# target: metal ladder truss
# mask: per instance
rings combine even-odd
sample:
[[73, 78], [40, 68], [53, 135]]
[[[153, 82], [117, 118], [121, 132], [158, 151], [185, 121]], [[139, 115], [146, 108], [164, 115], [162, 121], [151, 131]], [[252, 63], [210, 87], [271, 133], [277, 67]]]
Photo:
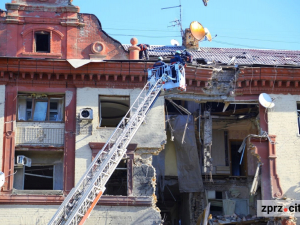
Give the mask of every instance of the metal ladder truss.
[[85, 221], [105, 190], [105, 185], [119, 163], [122, 159], [126, 152], [126, 148], [139, 128], [156, 99], [159, 95], [163, 85], [162, 78], [161, 78], [148, 90], [149, 81], [145, 86], [127, 113], [118, 125], [107, 142], [90, 165], [87, 170], [78, 183], [71, 191], [48, 224], [49, 225], [70, 225], [81, 225]]

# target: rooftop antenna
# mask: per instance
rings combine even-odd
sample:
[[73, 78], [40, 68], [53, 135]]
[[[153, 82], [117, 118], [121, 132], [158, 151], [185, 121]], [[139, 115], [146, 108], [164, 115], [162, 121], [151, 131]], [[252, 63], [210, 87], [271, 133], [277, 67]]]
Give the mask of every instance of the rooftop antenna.
[[172, 27], [179, 26], [180, 28], [181, 35], [183, 38], [184, 33], [182, 27], [182, 15], [181, 8], [182, 10], [181, 0], [179, 0], [179, 4], [178, 6], [174, 6], [170, 7], [161, 8], [161, 10], [174, 8], [178, 8], [179, 6], [180, 10], [180, 18], [181, 19], [172, 21], [169, 23], [174, 23], [174, 24], [167, 27]]

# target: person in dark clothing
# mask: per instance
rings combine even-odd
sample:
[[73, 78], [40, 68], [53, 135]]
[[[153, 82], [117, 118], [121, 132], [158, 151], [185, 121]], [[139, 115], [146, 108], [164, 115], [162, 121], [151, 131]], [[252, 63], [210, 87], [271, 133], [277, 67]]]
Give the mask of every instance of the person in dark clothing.
[[[185, 66], [185, 62], [183, 60], [180, 55], [181, 53], [181, 52], [177, 50], [175, 53], [175, 56], [171, 58], [171, 61], [170, 59], [171, 64], [173, 64], [179, 62], [181, 64], [183, 65], [181, 66]], [[177, 74], [174, 66], [172, 69], [172, 78], [178, 79], [177, 78]], [[173, 80], [174, 83], [178, 82], [176, 81], [178, 80]]]
[[160, 56], [159, 58], [158, 56], [158, 60], [153, 66], [153, 68], [160, 67], [160, 68], [161, 69], [157, 70], [158, 74], [158, 77], [161, 77], [163, 72], [163, 70], [162, 66], [166, 65], [165, 64], [162, 60], [164, 59]]
[[181, 63], [184, 67], [185, 63], [182, 59], [180, 55], [182, 53], [180, 51], [176, 51], [175, 54], [175, 56], [171, 58], [170, 62], [172, 63], [170, 64], [173, 64], [177, 62]]
[[140, 48], [139, 57], [140, 60], [143, 59], [143, 53], [144, 55], [147, 61], [148, 60], [149, 60], [148, 52], [148, 48], [149, 48], [151, 47], [147, 44], [138, 44], [137, 46]]
[[193, 58], [192, 54], [187, 51], [185, 51], [185, 59], [187, 63], [192, 63], [193, 59]]

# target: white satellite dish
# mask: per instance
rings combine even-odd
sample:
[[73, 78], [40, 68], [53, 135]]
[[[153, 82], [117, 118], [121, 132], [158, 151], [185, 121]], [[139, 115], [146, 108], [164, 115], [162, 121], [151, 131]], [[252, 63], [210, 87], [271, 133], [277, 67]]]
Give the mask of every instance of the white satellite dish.
[[173, 39], [171, 41], [171, 45], [175, 46], [179, 46], [179, 42], [177, 40]]
[[264, 93], [263, 93], [259, 95], [259, 101], [262, 106], [266, 108], [272, 108], [276, 105], [275, 104], [272, 99], [268, 94]]
[[0, 188], [4, 185], [5, 179], [5, 174], [4, 173], [0, 171]]

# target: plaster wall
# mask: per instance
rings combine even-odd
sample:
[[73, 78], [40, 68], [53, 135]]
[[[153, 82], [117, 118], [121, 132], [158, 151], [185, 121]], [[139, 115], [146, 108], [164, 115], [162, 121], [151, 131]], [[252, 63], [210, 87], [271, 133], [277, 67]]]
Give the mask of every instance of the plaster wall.
[[178, 176], [177, 167], [177, 160], [175, 146], [174, 141], [171, 141], [171, 134], [168, 130], [167, 135], [167, 143], [165, 147], [165, 176]]
[[[115, 206], [111, 207], [107, 206], [96, 206], [89, 218], [85, 223], [86, 225], [103, 224], [107, 224], [116, 225], [120, 224], [141, 225], [151, 225], [160, 224], [160, 220], [161, 221], [159, 212], [152, 208], [146, 207], [127, 207]], [[41, 205], [37, 206], [31, 205], [21, 205], [17, 206], [13, 205], [0, 205], [0, 210], [1, 224], [10, 225], [43, 225], [47, 224], [56, 211], [59, 206], [47, 205]]]
[[2, 170], [2, 166], [3, 148], [3, 135], [2, 135], [4, 131], [4, 114], [5, 98], [5, 85], [0, 85], [0, 135], [1, 133], [0, 138], [0, 170]]
[[283, 194], [289, 198], [300, 199], [300, 184], [299, 180], [300, 162], [300, 153], [299, 149], [300, 143], [300, 137], [298, 131], [297, 104], [297, 102], [300, 102], [300, 95], [276, 95], [272, 94], [270, 98], [274, 98], [275, 107], [268, 110], [267, 114], [268, 118], [268, 126], [269, 134], [276, 135], [276, 139], [277, 171], [283, 191]]
[[[79, 120], [77, 120], [76, 149], [75, 170], [75, 183], [77, 183], [91, 162], [92, 156], [92, 152], [89, 146], [89, 142], [106, 142], [114, 130], [116, 128], [111, 128], [99, 127], [99, 95], [120, 96], [130, 96], [130, 105], [134, 102], [141, 90], [136, 89], [90, 88], [77, 88], [77, 104], [76, 108], [77, 116], [79, 116], [80, 109], [90, 107], [93, 111], [93, 119], [91, 123], [86, 125], [89, 129], [84, 129]], [[137, 148], [142, 149], [157, 150], [161, 148], [161, 143], [166, 140], [164, 114], [164, 97], [159, 97], [146, 118], [146, 123], [142, 124], [131, 143], [137, 143]]]

